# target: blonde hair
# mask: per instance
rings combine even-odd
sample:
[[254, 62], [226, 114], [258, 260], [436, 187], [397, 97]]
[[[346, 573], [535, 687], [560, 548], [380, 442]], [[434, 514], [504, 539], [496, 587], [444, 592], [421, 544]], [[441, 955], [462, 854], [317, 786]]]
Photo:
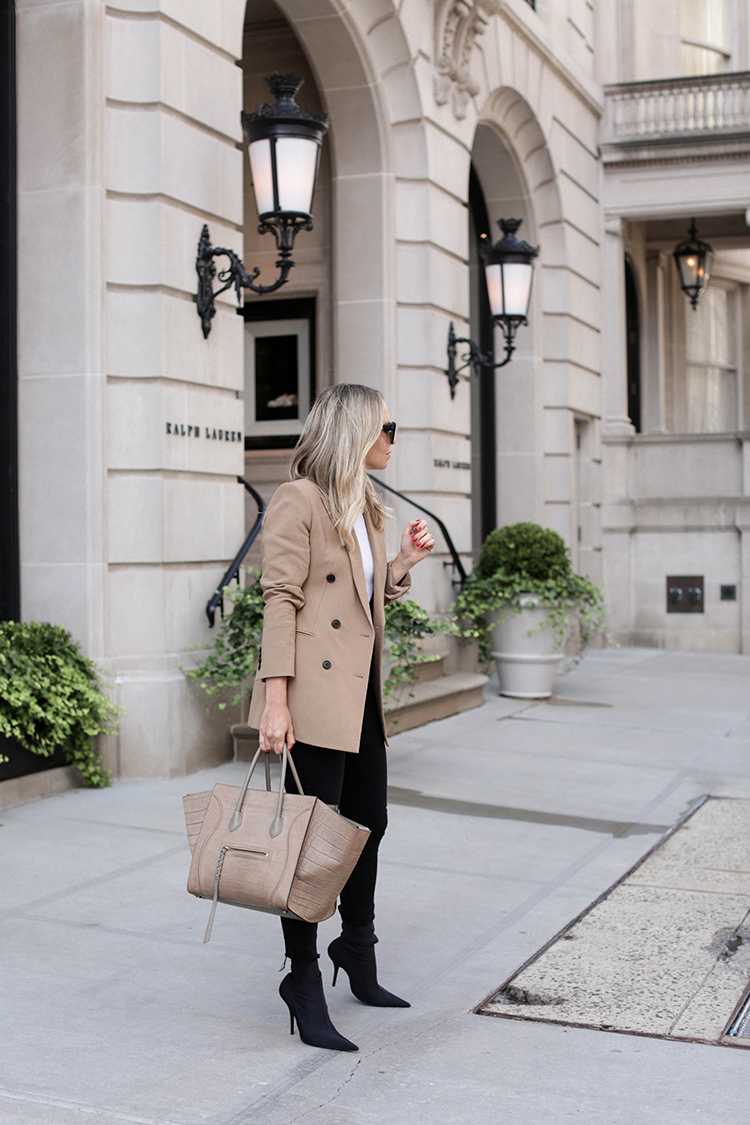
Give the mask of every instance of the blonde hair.
[[376, 528], [381, 529], [390, 514], [366, 474], [365, 459], [382, 431], [384, 404], [381, 394], [373, 388], [355, 384], [338, 384], [325, 390], [316, 400], [307, 418], [293, 457], [290, 470], [290, 479], [308, 478], [317, 486], [325, 501], [333, 523], [343, 543], [350, 551], [355, 548], [354, 524], [365, 510]]

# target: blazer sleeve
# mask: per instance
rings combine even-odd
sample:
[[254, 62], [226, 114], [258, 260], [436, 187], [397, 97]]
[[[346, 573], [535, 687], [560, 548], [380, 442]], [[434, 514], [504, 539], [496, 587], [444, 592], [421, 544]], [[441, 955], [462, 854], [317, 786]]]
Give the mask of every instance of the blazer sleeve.
[[394, 583], [392, 571], [391, 563], [387, 564], [385, 589], [384, 594], [384, 605], [390, 604], [405, 593], [411, 588], [411, 576], [408, 570], [399, 583]]
[[312, 523], [312, 509], [309, 498], [292, 482], [278, 488], [267, 510], [263, 525], [264, 548], [261, 581], [265, 604], [261, 652], [258, 673], [262, 680], [272, 677], [294, 677], [295, 671], [296, 614], [305, 603], [303, 587], [310, 571], [310, 535]]

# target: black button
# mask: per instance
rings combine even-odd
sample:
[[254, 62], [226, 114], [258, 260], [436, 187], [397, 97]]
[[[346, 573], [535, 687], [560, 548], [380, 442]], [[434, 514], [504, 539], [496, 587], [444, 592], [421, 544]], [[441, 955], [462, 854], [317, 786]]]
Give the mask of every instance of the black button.
[[335, 575], [331, 574], [328, 574], [326, 578], [327, 582], [331, 583], [335, 581]]
[[331, 668], [331, 662], [327, 660], [326, 660], [324, 661], [323, 662], [322, 667], [327, 670]]
[[338, 619], [334, 619], [331, 624], [334, 629], [339, 629], [341, 625], [341, 623]]

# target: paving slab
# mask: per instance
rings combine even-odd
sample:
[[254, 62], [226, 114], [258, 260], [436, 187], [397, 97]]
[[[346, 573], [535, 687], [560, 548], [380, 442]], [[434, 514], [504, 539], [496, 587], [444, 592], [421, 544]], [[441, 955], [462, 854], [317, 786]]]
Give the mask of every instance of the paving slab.
[[[750, 987], [750, 801], [714, 798], [705, 801], [633, 871], [510, 979], [480, 1010], [486, 1014], [534, 1019], [649, 1035], [695, 1038], [718, 1043], [732, 1015]], [[750, 1047], [750, 1038], [736, 1043]]]

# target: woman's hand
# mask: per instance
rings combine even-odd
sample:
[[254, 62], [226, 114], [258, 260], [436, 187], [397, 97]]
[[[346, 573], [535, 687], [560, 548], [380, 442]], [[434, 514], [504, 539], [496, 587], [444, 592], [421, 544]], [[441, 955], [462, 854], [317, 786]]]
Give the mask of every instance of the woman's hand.
[[259, 745], [262, 750], [280, 755], [285, 742], [290, 751], [295, 743], [292, 720], [287, 704], [287, 677], [270, 677], [265, 681], [266, 689], [266, 702], [259, 726]]
[[394, 581], [398, 583], [407, 571], [428, 556], [435, 546], [435, 541], [426, 524], [423, 520], [412, 520], [407, 525], [402, 534], [400, 554], [392, 561], [391, 568]]

